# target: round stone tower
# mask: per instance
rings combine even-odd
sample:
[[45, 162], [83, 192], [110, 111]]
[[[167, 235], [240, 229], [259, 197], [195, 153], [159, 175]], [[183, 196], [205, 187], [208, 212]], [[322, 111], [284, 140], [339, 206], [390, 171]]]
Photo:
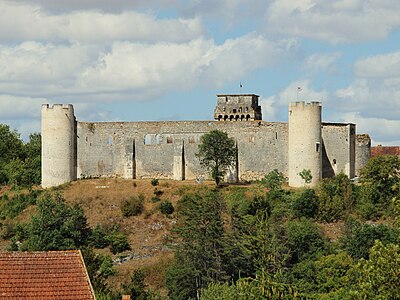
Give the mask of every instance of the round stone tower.
[[56, 186], [76, 179], [76, 124], [73, 106], [57, 104], [50, 106], [45, 103], [42, 107], [42, 187], [47, 187]]
[[288, 124], [289, 128], [289, 149], [288, 157], [289, 179], [289, 185], [293, 187], [300, 187], [305, 185], [305, 180], [298, 174], [304, 170], [311, 170], [312, 179], [309, 185], [312, 187], [316, 185], [321, 178], [322, 170], [322, 157], [321, 120], [321, 102], [315, 102], [308, 103], [300, 102], [294, 102], [289, 105], [289, 120]]

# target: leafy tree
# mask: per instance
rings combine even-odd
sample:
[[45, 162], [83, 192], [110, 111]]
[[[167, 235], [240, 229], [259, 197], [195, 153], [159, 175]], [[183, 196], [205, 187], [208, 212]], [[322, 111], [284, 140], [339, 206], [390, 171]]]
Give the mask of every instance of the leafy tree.
[[325, 249], [325, 243], [322, 237], [322, 234], [318, 226], [313, 223], [307, 219], [303, 218], [299, 220], [289, 221], [286, 226], [287, 241], [287, 245], [290, 250], [291, 257], [289, 262], [293, 264], [305, 259], [315, 257], [317, 253], [322, 253]]
[[292, 207], [294, 215], [298, 218], [304, 217], [308, 218], [312, 218], [317, 214], [318, 210], [318, 198], [313, 189], [306, 189], [297, 195], [293, 203]]
[[365, 224], [363, 225], [356, 221], [349, 221], [346, 225], [344, 237], [341, 240], [342, 246], [346, 251], [346, 252], [352, 256], [352, 258], [357, 260], [363, 258], [367, 260], [370, 248], [374, 245], [375, 240], [380, 240], [383, 244], [393, 243], [397, 243], [399, 240], [399, 232], [395, 229], [394, 229], [382, 224], [376, 225]]
[[180, 241], [175, 250], [175, 262], [167, 272], [167, 286], [169, 290], [169, 295], [171, 299], [178, 299], [199, 298], [200, 291], [210, 283], [223, 281], [229, 278], [225, 261], [223, 237], [224, 236], [223, 221], [221, 215], [222, 205], [217, 192], [213, 191], [209, 191], [204, 194], [186, 195], [179, 201], [177, 210], [179, 215], [178, 223], [175, 230], [176, 236]]
[[121, 232], [115, 231], [114, 231], [109, 234], [106, 238], [110, 246], [110, 249], [113, 254], [116, 254], [122, 252], [126, 250], [131, 250], [131, 247], [129, 243], [126, 235]]
[[346, 175], [341, 173], [334, 177], [330, 178], [325, 178], [318, 184], [317, 188], [317, 192], [319, 201], [318, 218], [325, 222], [331, 222], [339, 220], [343, 218], [346, 213], [350, 213], [354, 205], [355, 199], [354, 185]]
[[220, 131], [214, 130], [205, 134], [201, 137], [201, 141], [199, 145], [198, 152], [196, 155], [200, 160], [200, 164], [204, 166], [210, 170], [212, 177], [215, 181], [217, 187], [225, 174], [228, 167], [232, 166], [235, 162], [237, 150], [236, 151], [235, 143], [233, 139], [228, 137], [227, 133]]
[[286, 180], [283, 174], [276, 169], [273, 170], [266, 175], [262, 181], [262, 182], [265, 186], [271, 190], [277, 190], [281, 189]]
[[380, 155], [371, 158], [367, 163], [365, 167], [361, 171], [361, 182], [365, 184], [370, 186], [372, 191], [370, 195], [373, 204], [379, 203], [388, 204], [392, 198], [395, 194], [394, 188], [400, 181], [399, 175], [400, 165], [400, 160], [397, 156], [391, 155]]
[[376, 241], [370, 252], [368, 260], [361, 259], [355, 269], [357, 276], [357, 282], [354, 288], [357, 292], [356, 294], [358, 299], [399, 299], [400, 291], [400, 245], [388, 244], [385, 246], [381, 241]]
[[63, 198], [59, 195], [53, 197], [47, 193], [43, 198], [37, 201], [37, 215], [33, 215], [31, 222], [27, 224], [26, 231], [27, 238], [22, 244], [21, 249], [31, 251], [39, 251], [60, 250], [77, 249], [84, 246], [88, 243], [90, 235], [90, 228], [88, 227], [87, 220], [82, 208], [77, 205], [71, 207], [65, 203]]

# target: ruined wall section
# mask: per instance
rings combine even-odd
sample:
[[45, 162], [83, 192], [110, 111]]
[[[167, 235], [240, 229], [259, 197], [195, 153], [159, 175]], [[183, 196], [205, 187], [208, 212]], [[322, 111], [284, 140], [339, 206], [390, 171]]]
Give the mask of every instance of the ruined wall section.
[[322, 177], [332, 177], [341, 173], [343, 173], [352, 179], [355, 175], [355, 157], [354, 153], [355, 145], [355, 124], [335, 123], [322, 123], [322, 141], [323, 145], [322, 160]]
[[294, 102], [289, 105], [289, 145], [288, 149], [289, 153], [289, 186], [298, 187], [304, 186], [304, 181], [299, 174], [302, 170], [311, 170], [312, 180], [309, 186], [315, 186], [319, 181], [322, 175], [321, 168], [322, 163], [321, 126], [321, 102], [315, 102], [307, 103], [301, 102]]
[[89, 123], [79, 122], [77, 127], [78, 131], [78, 155], [77, 159], [78, 177], [106, 177], [117, 176], [127, 178], [148, 178], [193, 179], [199, 176], [208, 177], [208, 172], [200, 166], [198, 158], [194, 155], [198, 152], [198, 145], [203, 134], [215, 129], [227, 132], [229, 136], [235, 139], [238, 149], [238, 165], [233, 169], [238, 171], [238, 175], [230, 174], [242, 180], [261, 179], [267, 172], [277, 169], [286, 174], [288, 171], [287, 156], [288, 138], [287, 123], [269, 123], [261, 121], [237, 122], [195, 121], [169, 122], [137, 122]]
[[357, 134], [356, 136], [355, 149], [355, 176], [360, 176], [360, 170], [366, 165], [368, 161], [371, 156], [371, 139], [369, 135], [367, 134]]
[[45, 104], [42, 107], [42, 129], [41, 133], [42, 137], [42, 187], [47, 187], [56, 186], [76, 179], [76, 122], [74, 114], [74, 110], [72, 105], [66, 105], [56, 104], [52, 106]]

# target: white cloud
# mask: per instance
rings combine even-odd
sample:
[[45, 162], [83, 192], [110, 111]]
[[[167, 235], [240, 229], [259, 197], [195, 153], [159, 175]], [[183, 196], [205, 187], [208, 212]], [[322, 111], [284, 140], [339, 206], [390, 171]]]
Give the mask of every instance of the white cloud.
[[293, 42], [289, 40], [276, 43], [268, 41], [265, 37], [250, 34], [239, 38], [227, 40], [221, 45], [215, 44], [213, 40], [198, 39], [185, 43], [165, 43], [149, 44], [129, 42], [114, 42], [110, 48], [102, 46], [89, 46], [76, 43], [69, 45], [42, 44], [37, 42], [26, 42], [14, 47], [0, 46], [0, 93], [5, 94], [12, 90], [15, 95], [24, 96], [52, 98], [56, 96], [60, 98], [70, 95], [79, 95], [82, 99], [87, 95], [98, 100], [101, 95], [106, 95], [109, 102], [113, 100], [112, 94], [131, 94], [130, 99], [134, 98], [149, 97], [162, 94], [166, 91], [186, 89], [198, 84], [203, 84], [216, 87], [238, 79], [249, 72], [258, 68], [273, 65], [290, 53]]
[[341, 54], [342, 53], [336, 52], [332, 53], [315, 53], [306, 58], [303, 64], [305, 66], [303, 67], [305, 71], [311, 74], [315, 74], [321, 71], [327, 71], [329, 72], [334, 70], [335, 68], [334, 63], [340, 58]]
[[266, 17], [266, 27], [269, 33], [284, 34], [299, 37], [317, 39], [326, 41], [333, 44], [340, 43], [349, 43], [383, 39], [387, 37], [389, 33], [400, 26], [400, 19], [397, 14], [400, 9], [400, 2], [397, 0], [373, 1], [351, 0], [334, 1], [328, 0], [275, 0], [269, 7]]
[[91, 10], [71, 12], [57, 15], [49, 13], [39, 6], [30, 4], [16, 4], [8, 2], [0, 2], [0, 41], [11, 42], [18, 42], [26, 40], [62, 42], [74, 41], [84, 43], [109, 43], [115, 40], [144, 41], [148, 42], [157, 41], [181, 42], [190, 40], [199, 36], [203, 33], [204, 29], [199, 18], [184, 19], [180, 18], [172, 19], [157, 19], [154, 15], [132, 11], [125, 11], [117, 14], [105, 13]]
[[400, 78], [400, 51], [396, 52], [379, 55], [368, 57], [364, 59], [358, 60], [355, 64], [355, 74], [359, 77], [383, 78], [398, 77]]
[[262, 111], [262, 119], [268, 122], [272, 122], [276, 121], [276, 109], [277, 97], [275, 96], [271, 96], [267, 98], [261, 99], [260, 103]]

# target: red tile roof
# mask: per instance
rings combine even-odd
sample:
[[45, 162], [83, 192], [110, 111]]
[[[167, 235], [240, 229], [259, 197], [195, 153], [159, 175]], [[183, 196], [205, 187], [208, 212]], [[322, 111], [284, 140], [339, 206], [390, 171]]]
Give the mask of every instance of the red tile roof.
[[379, 155], [393, 155], [400, 156], [400, 147], [398, 146], [387, 146], [377, 145], [379, 146], [371, 147], [371, 156], [373, 157]]
[[76, 250], [70, 251], [32, 252], [0, 252], [0, 299], [40, 299], [44, 300], [55, 299], [59, 300], [88, 299], [95, 299], [85, 265], [80, 251]]

